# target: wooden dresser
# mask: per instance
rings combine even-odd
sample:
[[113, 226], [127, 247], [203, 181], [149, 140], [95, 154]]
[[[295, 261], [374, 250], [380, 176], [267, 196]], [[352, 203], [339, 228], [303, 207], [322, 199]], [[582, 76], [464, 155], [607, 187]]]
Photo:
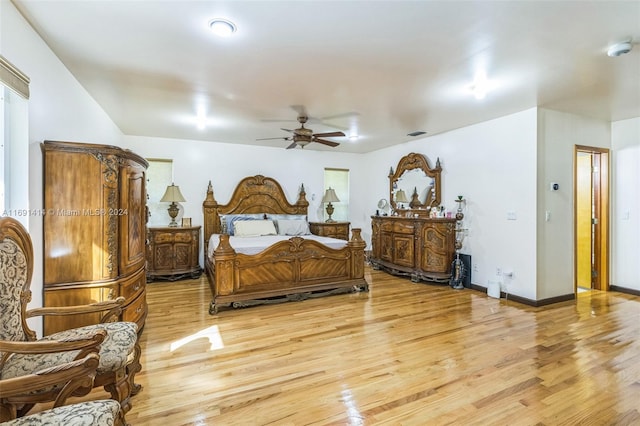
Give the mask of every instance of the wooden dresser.
[[[145, 176], [147, 161], [130, 151], [113, 146], [79, 143], [46, 141], [42, 144], [44, 191], [44, 306], [64, 306], [91, 303], [125, 297], [126, 303], [121, 320], [136, 322], [141, 331], [147, 314], [146, 295], [145, 250], [146, 200]], [[70, 317], [46, 317], [44, 324], [44, 335], [65, 329], [97, 323], [101, 319], [95, 313]]]
[[335, 238], [338, 239], [349, 240], [349, 230], [350, 222], [310, 222], [309, 224], [311, 233], [315, 235]]
[[188, 227], [148, 227], [147, 266], [147, 281], [162, 279], [173, 281], [185, 278], [196, 278], [200, 276], [202, 271], [199, 264], [199, 254], [200, 226]]
[[372, 252], [370, 261], [374, 269], [381, 269], [396, 275], [410, 276], [412, 281], [448, 282], [451, 277], [451, 267], [455, 252], [455, 219], [439, 218], [387, 216], [372, 216]]

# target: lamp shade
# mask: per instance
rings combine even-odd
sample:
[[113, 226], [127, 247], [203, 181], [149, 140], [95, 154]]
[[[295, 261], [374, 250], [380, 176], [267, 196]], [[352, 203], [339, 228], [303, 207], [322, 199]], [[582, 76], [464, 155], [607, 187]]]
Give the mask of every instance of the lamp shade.
[[184, 202], [186, 201], [180, 191], [179, 187], [173, 184], [168, 186], [163, 196], [160, 201], [163, 202]]
[[322, 200], [323, 203], [338, 202], [340, 201], [336, 194], [334, 189], [330, 188], [328, 188], [325, 193]]
[[404, 190], [401, 189], [396, 192], [395, 201], [398, 202], [405, 203], [409, 202], [405, 193]]

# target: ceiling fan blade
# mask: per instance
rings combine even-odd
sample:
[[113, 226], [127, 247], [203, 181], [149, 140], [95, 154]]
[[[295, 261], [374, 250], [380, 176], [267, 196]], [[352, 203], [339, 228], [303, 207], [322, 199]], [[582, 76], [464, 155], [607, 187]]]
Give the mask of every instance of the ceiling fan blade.
[[281, 128], [281, 130], [292, 133], [294, 133], [294, 130], [289, 129]]
[[340, 131], [336, 131], [336, 132], [317, 133], [313, 135], [316, 137], [334, 137], [345, 136], [345, 134], [344, 133]]
[[298, 120], [292, 119], [262, 119], [259, 121], [264, 122], [295, 122]]
[[286, 149], [291, 149], [296, 147], [297, 145], [298, 144], [294, 141], [293, 143], [286, 147]]
[[290, 107], [295, 111], [297, 112], [299, 116], [308, 116], [306, 108], [304, 105], [291, 105]]
[[328, 146], [335, 147], [341, 144], [337, 143], [339, 142], [335, 142], [322, 139], [315, 138], [311, 141], [313, 142], [317, 142]]
[[348, 112], [326, 116], [322, 117], [322, 120], [329, 120], [339, 118], [355, 116], [359, 116], [361, 114], [360, 113], [353, 111], [349, 112]]
[[276, 139], [284, 140], [288, 140], [291, 138], [289, 137], [274, 137], [272, 138], [260, 138], [256, 139], [256, 141], [265, 140], [278, 140]]

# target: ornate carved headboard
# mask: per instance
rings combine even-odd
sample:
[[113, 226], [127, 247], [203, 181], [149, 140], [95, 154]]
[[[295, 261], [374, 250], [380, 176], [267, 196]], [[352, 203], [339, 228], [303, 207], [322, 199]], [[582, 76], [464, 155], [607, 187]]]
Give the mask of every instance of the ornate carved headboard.
[[235, 189], [228, 204], [220, 204], [215, 200], [211, 181], [208, 185], [206, 197], [203, 203], [204, 223], [204, 244], [206, 252], [210, 235], [221, 233], [220, 215], [231, 214], [265, 213], [278, 214], [307, 214], [308, 204], [303, 184], [301, 187], [298, 198], [295, 204], [289, 203], [280, 185], [275, 179], [259, 175], [247, 177], [241, 180]]

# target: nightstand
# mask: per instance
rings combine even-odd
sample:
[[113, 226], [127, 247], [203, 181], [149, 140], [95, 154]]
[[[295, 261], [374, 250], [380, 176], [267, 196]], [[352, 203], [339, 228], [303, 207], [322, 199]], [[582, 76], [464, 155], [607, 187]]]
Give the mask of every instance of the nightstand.
[[152, 281], [158, 279], [173, 281], [186, 278], [196, 278], [200, 276], [202, 271], [199, 264], [199, 252], [200, 226], [186, 227], [147, 227], [147, 281]]
[[333, 238], [345, 240], [349, 240], [349, 230], [350, 222], [309, 222], [311, 233], [320, 236], [332, 237]]

